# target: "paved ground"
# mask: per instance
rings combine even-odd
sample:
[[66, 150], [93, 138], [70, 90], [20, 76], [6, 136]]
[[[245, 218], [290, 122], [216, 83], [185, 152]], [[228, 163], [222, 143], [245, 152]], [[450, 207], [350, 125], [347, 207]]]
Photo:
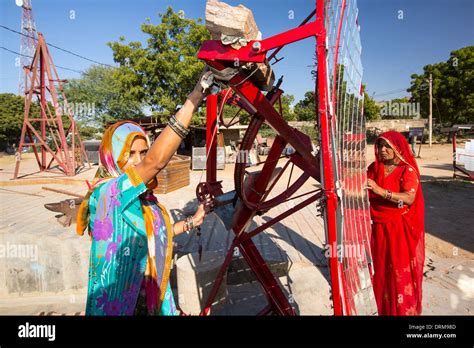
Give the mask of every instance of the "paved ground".
[[[93, 178], [95, 168], [83, 172], [72, 179], [57, 174], [41, 173], [23, 178], [20, 185], [9, 180], [13, 173], [14, 158], [6, 155], [0, 159], [0, 246], [10, 246], [26, 245], [31, 247], [22, 258], [11, 256], [0, 258], [0, 314], [36, 314], [42, 312], [74, 313], [84, 309], [89, 243], [88, 237], [78, 237], [74, 231], [74, 225], [66, 228], [58, 224], [53, 212], [47, 211], [42, 205], [74, 197], [44, 190], [44, 186], [66, 190], [85, 195], [86, 186], [83, 180]], [[424, 291], [424, 314], [469, 314], [473, 312], [474, 246], [472, 231], [474, 208], [472, 184], [451, 181], [451, 147], [447, 145], [435, 145], [432, 149], [422, 148], [419, 164], [423, 175], [423, 185], [426, 202], [426, 261]], [[293, 295], [296, 309], [301, 314], [331, 314], [327, 276], [328, 270], [321, 252], [324, 239], [324, 226], [313, 204], [270, 228], [256, 238], [256, 244], [267, 260], [287, 260], [292, 273], [279, 278], [286, 292]], [[248, 309], [258, 308], [264, 303], [262, 294], [254, 282], [239, 288], [232, 284], [228, 286], [229, 297], [227, 305], [219, 314], [243, 314]], [[191, 172], [191, 184], [187, 187], [157, 198], [167, 206], [175, 220], [195, 210], [195, 186], [206, 175], [200, 172]], [[216, 217], [211, 214], [205, 221], [201, 243], [206, 251], [224, 251], [232, 238]], [[176, 238], [182, 253], [197, 251], [198, 241], [195, 235], [184, 236]], [[227, 165], [225, 170], [218, 172], [219, 179], [223, 179], [224, 191], [232, 190], [233, 166]], [[253, 223], [256, 226], [290, 207], [289, 202], [269, 212], [267, 216], [257, 217]], [[21, 168], [21, 173], [31, 173], [37, 170], [31, 154], [27, 154]], [[315, 189], [315, 182], [308, 182], [302, 191]], [[373, 158], [371, 150], [367, 157]]]

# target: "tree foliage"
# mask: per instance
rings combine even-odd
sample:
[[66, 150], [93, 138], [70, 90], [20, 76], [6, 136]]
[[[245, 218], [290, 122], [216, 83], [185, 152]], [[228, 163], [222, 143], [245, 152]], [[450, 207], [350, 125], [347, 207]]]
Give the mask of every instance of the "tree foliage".
[[85, 105], [87, 110], [83, 112], [73, 112], [76, 119], [90, 126], [96, 126], [100, 127], [113, 120], [138, 118], [144, 116], [142, 109], [143, 103], [132, 95], [120, 84], [120, 70], [108, 67], [93, 65], [85, 71], [82, 78], [70, 80], [64, 87], [66, 97], [70, 106], [77, 111], [78, 108], [73, 105], [81, 106]]
[[197, 53], [203, 41], [210, 38], [210, 34], [200, 20], [185, 19], [183, 13], [175, 13], [172, 8], [168, 7], [165, 13], [159, 15], [162, 23], [156, 25], [152, 24], [149, 19], [141, 26], [141, 31], [148, 36], [147, 43], [144, 47], [141, 42], [135, 41], [124, 43], [125, 39], [121, 37], [118, 42], [112, 42], [108, 44], [113, 51], [114, 59], [120, 66], [117, 77], [123, 89], [127, 91], [127, 95], [142, 102], [153, 111], [173, 113], [176, 107], [184, 102], [196, 83], [204, 67], [204, 63], [197, 58]]
[[304, 98], [297, 102], [294, 109], [294, 112], [298, 121], [316, 121], [317, 117], [316, 116], [316, 112], [315, 91], [309, 91], [305, 93]]
[[[294, 112], [298, 121], [316, 121], [316, 114], [317, 106], [314, 91], [309, 91], [305, 93], [304, 98], [297, 102], [294, 109]], [[370, 96], [364, 90], [364, 114], [367, 120], [375, 120], [380, 118], [380, 108]], [[342, 103], [338, 102], [337, 104], [340, 110], [342, 108]], [[354, 97], [346, 93], [346, 98]], [[345, 85], [342, 87], [345, 88]]]
[[[293, 95], [289, 94], [283, 94], [281, 98], [283, 118], [287, 121], [296, 121], [296, 115], [291, 105], [294, 102], [295, 98]], [[279, 102], [275, 103], [275, 107], [279, 112], [279, 105], [276, 104]]]
[[[5, 150], [10, 147], [19, 145], [24, 118], [24, 97], [15, 95], [11, 93], [0, 94], [0, 149]], [[29, 117], [32, 119], [37, 119], [41, 118], [41, 109], [36, 97], [34, 97], [31, 103]], [[71, 123], [66, 114], [62, 114], [62, 120], [64, 132], [68, 129]], [[40, 126], [40, 122], [36, 121], [30, 121], [33, 126], [39, 133]], [[49, 101], [47, 109], [48, 109], [54, 112], [54, 107]], [[47, 124], [46, 130], [48, 135], [51, 129]]]
[[380, 107], [378, 106], [373, 98], [371, 98], [364, 88], [364, 114], [367, 121], [377, 120], [380, 119]]
[[[11, 93], [2, 93], [0, 96], [0, 147], [3, 151], [7, 147], [18, 143], [18, 139], [20, 138], [24, 117], [24, 98], [20, 96], [17, 96]], [[32, 109], [39, 113], [39, 106], [33, 103]]]
[[420, 103], [421, 116], [427, 118], [429, 113], [429, 85], [428, 81], [430, 73], [432, 74], [433, 113], [433, 117], [438, 119], [438, 122], [447, 124], [464, 123], [474, 123], [474, 46], [469, 46], [451, 52], [450, 57], [447, 61], [424, 66], [422, 75], [415, 74], [411, 75], [411, 85], [408, 91], [411, 92], [412, 101]]

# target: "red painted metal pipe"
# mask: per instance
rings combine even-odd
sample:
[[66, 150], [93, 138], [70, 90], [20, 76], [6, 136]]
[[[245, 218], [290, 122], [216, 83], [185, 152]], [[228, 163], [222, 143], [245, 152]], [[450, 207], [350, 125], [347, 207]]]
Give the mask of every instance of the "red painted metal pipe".
[[[241, 98], [245, 99], [248, 103], [256, 108], [259, 115], [265, 118], [269, 125], [277, 131], [302, 157], [305, 161], [308, 167], [308, 170], [314, 173], [318, 172], [316, 157], [311, 153], [312, 149], [307, 147], [301, 141], [299, 137], [296, 133], [278, 113], [270, 102], [252, 82], [247, 77], [242, 74], [237, 74], [230, 82], [232, 87]], [[220, 70], [225, 67], [219, 62], [208, 62], [208, 64]]]
[[[321, 133], [321, 148], [323, 169], [322, 172], [326, 207], [325, 208], [328, 238], [329, 245], [334, 245], [333, 242], [337, 241], [337, 222], [336, 218], [337, 198], [335, 191], [333, 159], [332, 150], [330, 144], [331, 140], [330, 131], [331, 124], [327, 113], [328, 105], [327, 97], [328, 93], [327, 88], [326, 45], [326, 31], [324, 27], [324, 1], [316, 1], [316, 20], [320, 25], [320, 30], [319, 34], [316, 38], [317, 45], [316, 52], [318, 64], [317, 77], [319, 96], [319, 113], [319, 122]], [[343, 315], [341, 292], [340, 294], [340, 270], [336, 252], [332, 252], [329, 258], [331, 282], [333, 304], [334, 308], [334, 315]]]
[[217, 176], [216, 170], [217, 170], [217, 106], [217, 102], [218, 96], [215, 94], [211, 94], [207, 97], [206, 108], [207, 116], [206, 139], [206, 152], [207, 156], [206, 161], [206, 181], [211, 183], [216, 182]]
[[[223, 45], [220, 40], [210, 40], [203, 42], [197, 58], [209, 61], [213, 61], [217, 60], [224, 61], [234, 61], [237, 59], [243, 62], [264, 62], [266, 57], [266, 52], [273, 49], [278, 48], [297, 41], [317, 35], [318, 27], [316, 20], [300, 27], [297, 27], [260, 41], [250, 41], [246, 46], [238, 50], [236, 50], [231, 47]], [[255, 42], [260, 44], [260, 50], [254, 50], [253, 46]]]

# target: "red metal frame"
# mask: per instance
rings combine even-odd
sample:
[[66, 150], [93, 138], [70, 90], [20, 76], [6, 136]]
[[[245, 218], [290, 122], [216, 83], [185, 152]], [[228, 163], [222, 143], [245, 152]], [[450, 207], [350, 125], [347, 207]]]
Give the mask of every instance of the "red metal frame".
[[[283, 315], [294, 315], [295, 313], [265, 262], [252, 241], [251, 238], [265, 229], [324, 196], [323, 198], [329, 246], [337, 242], [336, 229], [337, 225], [336, 214], [338, 203], [335, 189], [333, 161], [333, 147], [331, 133], [332, 121], [328, 112], [328, 96], [326, 54], [326, 32], [324, 19], [325, 1], [316, 0], [316, 20], [260, 41], [253, 41], [238, 51], [226, 46], [219, 41], [204, 41], [198, 57], [217, 70], [223, 70], [229, 62], [233, 62], [237, 59], [242, 62], [263, 62], [268, 51], [276, 48], [272, 56], [284, 45], [314, 36], [316, 40], [316, 54], [318, 63], [317, 84], [319, 98], [317, 111], [321, 136], [321, 161], [319, 162], [308, 147], [303, 144], [296, 131], [286, 123], [273, 106], [274, 102], [268, 100], [246, 75], [240, 72], [228, 82], [234, 92], [252, 109], [254, 117], [261, 117], [278, 133], [264, 167], [255, 181], [249, 183], [247, 199], [255, 202], [259, 201], [270, 181], [274, 166], [266, 165], [279, 156], [286, 144], [290, 144], [298, 153], [299, 159], [297, 165], [314, 177], [321, 178], [323, 190], [252, 231], [245, 231], [257, 211], [244, 204], [239, 205], [234, 214], [233, 229], [236, 236], [228, 252], [201, 315], [209, 314], [211, 306], [222, 282], [224, 273], [231, 262], [234, 248], [238, 248], [261, 284], [270, 304], [261, 310], [259, 314], [268, 314], [272, 312]], [[335, 315], [343, 315], [343, 301], [340, 289], [342, 274], [336, 253], [331, 253], [329, 260], [334, 310]], [[217, 95], [208, 97], [208, 117], [207, 140], [209, 157], [215, 157], [215, 143], [214, 138], [217, 116]], [[209, 185], [216, 183], [216, 172], [215, 159], [208, 158], [207, 177]]]
[[[243, 47], [239, 50], [230, 49], [217, 40], [211, 40], [203, 42], [197, 58], [208, 61], [216, 60], [227, 61], [234, 61], [237, 59], [242, 62], [264, 62], [267, 51], [284, 46], [291, 43], [313, 36], [315, 36], [318, 31], [318, 24], [314, 21], [302, 26], [294, 28], [284, 32], [260, 41], [255, 40], [249, 42], [247, 46]], [[257, 49], [253, 48], [255, 43], [259, 43], [261, 46]]]
[[[67, 101], [63, 91], [62, 85], [53, 62], [43, 35], [38, 32], [38, 44], [30, 67], [25, 67], [25, 87], [29, 87], [25, 91], [25, 98], [24, 119], [20, 141], [18, 149], [18, 154], [13, 179], [18, 178], [22, 150], [24, 146], [32, 146], [40, 171], [48, 171], [55, 160], [66, 175], [71, 176], [76, 175], [76, 148], [82, 157], [79, 166], [89, 161], [79, 133], [72, 115], [67, 111], [67, 116], [71, 124], [67, 131], [64, 130], [62, 115], [57, 92], [57, 87], [62, 94], [64, 104], [67, 109]], [[31, 117], [30, 111], [33, 95], [38, 95], [40, 110], [40, 118]], [[55, 146], [55, 150], [51, 149], [47, 142], [47, 126], [49, 130], [49, 134]], [[50, 110], [46, 94], [50, 95], [54, 110]], [[72, 142], [71, 147], [67, 142], [67, 136], [72, 133]], [[49, 151], [53, 159], [47, 164], [46, 155]], [[41, 146], [41, 159], [38, 153], [36, 146]], [[39, 131], [32, 125], [39, 121]], [[27, 133], [31, 142], [25, 143], [25, 137]], [[34, 136], [38, 142], [34, 143]], [[77, 136], [77, 144], [74, 142]]]
[[217, 164], [216, 166], [217, 146], [217, 137], [213, 135], [217, 132], [218, 125], [217, 124], [217, 95], [208, 95], [206, 105], [207, 109], [207, 113], [206, 142], [206, 153], [208, 154], [206, 160], [206, 174], [207, 182], [215, 182], [217, 177], [216, 172]]
[[[317, 47], [316, 52], [318, 64], [317, 80], [319, 95], [318, 111], [321, 136], [321, 144], [323, 176], [323, 185], [325, 196], [325, 208], [326, 226], [329, 245], [337, 244], [337, 237], [336, 233], [337, 229], [336, 211], [338, 203], [335, 189], [333, 161], [333, 153], [331, 147], [330, 122], [328, 112], [328, 103], [327, 99], [328, 93], [327, 89], [326, 44], [326, 30], [324, 24], [324, 1], [317, 1], [316, 16], [321, 31], [317, 37]], [[334, 312], [335, 315], [343, 315], [340, 288], [341, 281], [340, 278], [342, 274], [336, 253], [330, 253], [329, 261]]]

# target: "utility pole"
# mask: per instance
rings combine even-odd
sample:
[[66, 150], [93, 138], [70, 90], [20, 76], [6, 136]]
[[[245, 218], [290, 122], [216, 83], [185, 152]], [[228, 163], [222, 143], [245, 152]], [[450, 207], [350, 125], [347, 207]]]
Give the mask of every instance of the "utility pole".
[[432, 145], [432, 75], [430, 72], [429, 81], [429, 146], [431, 149]]

